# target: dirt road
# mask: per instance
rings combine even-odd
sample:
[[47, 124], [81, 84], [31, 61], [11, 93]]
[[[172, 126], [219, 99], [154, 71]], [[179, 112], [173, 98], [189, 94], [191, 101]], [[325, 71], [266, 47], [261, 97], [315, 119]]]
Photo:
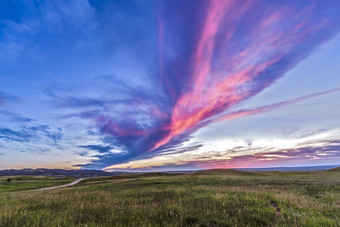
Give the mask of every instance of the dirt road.
[[73, 182], [65, 185], [56, 186], [47, 188], [38, 189], [37, 191], [42, 191], [55, 189], [65, 187], [71, 186], [76, 184], [85, 179], [86, 178], [80, 178]]

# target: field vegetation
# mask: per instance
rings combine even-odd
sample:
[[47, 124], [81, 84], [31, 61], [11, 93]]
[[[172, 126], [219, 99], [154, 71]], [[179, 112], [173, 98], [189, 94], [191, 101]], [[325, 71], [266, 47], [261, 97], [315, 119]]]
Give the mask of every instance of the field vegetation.
[[38, 191], [30, 190], [0, 193], [0, 226], [340, 226], [340, 170], [307, 172], [247, 172], [232, 170], [208, 170], [187, 174], [168, 174], [164, 173], [132, 174], [108, 177], [89, 178], [73, 186], [47, 191]]
[[2, 192], [17, 191], [41, 188], [54, 186], [66, 184], [71, 182], [75, 179], [67, 177], [50, 177], [30, 176], [10, 176], [6, 177], [0, 177], [0, 193]]

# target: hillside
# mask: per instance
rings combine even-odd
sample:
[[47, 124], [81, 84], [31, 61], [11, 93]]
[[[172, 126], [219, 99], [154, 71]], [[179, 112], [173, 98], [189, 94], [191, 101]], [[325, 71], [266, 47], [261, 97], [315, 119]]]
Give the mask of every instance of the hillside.
[[336, 167], [338, 168], [334, 168], [326, 171], [330, 172], [340, 172], [340, 167]]
[[207, 170], [203, 170], [192, 173], [192, 175], [251, 175], [256, 174], [256, 173], [249, 171], [238, 170], [232, 169], [211, 169]]

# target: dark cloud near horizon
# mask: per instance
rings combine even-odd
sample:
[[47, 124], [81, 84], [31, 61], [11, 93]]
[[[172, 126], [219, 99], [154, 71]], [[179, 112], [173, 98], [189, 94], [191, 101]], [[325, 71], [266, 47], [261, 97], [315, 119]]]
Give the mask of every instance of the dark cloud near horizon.
[[89, 152], [87, 151], [79, 151], [81, 152], [77, 152], [75, 153], [83, 157], [87, 157], [89, 154]]
[[99, 152], [100, 153], [106, 153], [115, 148], [110, 146], [94, 145], [81, 145], [83, 146], [78, 146], [79, 148], [83, 148]]
[[20, 152], [24, 153], [29, 152], [27, 153], [32, 153], [41, 155], [45, 155], [46, 153], [50, 151], [51, 150], [44, 148], [34, 147], [32, 148], [28, 147], [24, 149], [21, 149]]
[[181, 148], [177, 146], [171, 147], [168, 149], [163, 149], [157, 154], [167, 154], [165, 155], [172, 154], [179, 154], [188, 152], [195, 151], [203, 147], [205, 145], [201, 144], [196, 144], [198, 145], [194, 145]]
[[[125, 152], [113, 152], [112, 154], [112, 151], [117, 149], [117, 147], [110, 146], [96, 145], [81, 145], [77, 147], [86, 149], [84, 150], [76, 153], [79, 155], [83, 157], [90, 157], [96, 159], [90, 163], [86, 164], [75, 165], [78, 167], [82, 167], [88, 169], [97, 169], [97, 165], [101, 165], [105, 164], [100, 161], [105, 157], [111, 157], [123, 159], [126, 158], [127, 153]], [[88, 150], [91, 150], [96, 152], [99, 154], [94, 155], [90, 155]]]

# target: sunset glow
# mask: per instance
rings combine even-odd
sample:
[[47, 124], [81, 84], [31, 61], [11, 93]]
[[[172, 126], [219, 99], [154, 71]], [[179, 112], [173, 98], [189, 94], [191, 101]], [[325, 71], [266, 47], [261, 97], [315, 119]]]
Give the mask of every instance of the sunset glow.
[[113, 170], [161, 170], [314, 165], [340, 164], [340, 79], [339, 75], [340, 47], [340, 3], [336, 1], [235, 1], [231, 0], [149, 1], [93, 1], [83, 0], [71, 2], [61, 1], [19, 1], [14, 4], [0, 3], [0, 142], [0, 169], [35, 167], [81, 168]]

